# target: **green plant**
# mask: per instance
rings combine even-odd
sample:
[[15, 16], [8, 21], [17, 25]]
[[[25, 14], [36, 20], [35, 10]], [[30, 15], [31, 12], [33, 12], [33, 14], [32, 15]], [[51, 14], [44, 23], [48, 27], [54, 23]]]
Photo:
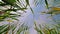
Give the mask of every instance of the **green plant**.
[[[10, 24], [2, 25], [2, 26], [0, 26], [0, 34], [9, 34], [9, 31], [10, 31], [10, 33], [14, 34], [16, 32], [16, 34], [20, 34], [23, 30], [24, 32], [27, 31], [29, 29], [29, 27], [25, 25], [22, 24], [21, 26], [19, 25], [19, 27], [18, 30], [16, 30], [16, 29], [18, 26], [16, 26], [14, 24], [13, 25], [9, 25]], [[16, 30], [15, 32], [14, 30]], [[17, 32], [16, 31], [17, 31]]]
[[35, 29], [38, 33], [39, 34], [60, 34], [60, 24], [47, 24], [43, 25], [45, 24], [41, 25], [42, 24], [38, 25], [35, 23]]

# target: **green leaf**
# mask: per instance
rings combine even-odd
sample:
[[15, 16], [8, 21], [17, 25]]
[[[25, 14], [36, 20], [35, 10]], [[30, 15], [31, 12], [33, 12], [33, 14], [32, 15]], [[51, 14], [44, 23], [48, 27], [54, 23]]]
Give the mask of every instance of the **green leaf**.
[[29, 5], [29, 0], [25, 0], [27, 5]]
[[8, 25], [4, 26], [0, 31], [0, 34], [2, 34], [4, 32], [9, 30], [8, 27]]
[[15, 25], [11, 25], [12, 32], [13, 31], [14, 31], [16, 27]]
[[32, 8], [30, 6], [30, 9], [34, 15], [34, 12]]
[[7, 4], [14, 5], [14, 3], [17, 1], [15, 0], [1, 0]]
[[8, 25], [2, 25], [1, 27], [0, 25], [0, 30], [1, 30]]
[[14, 17], [9, 17], [15, 20], [16, 20], [20, 21], [18, 19]]
[[48, 8], [48, 4], [47, 0], [45, 0], [46, 7]]
[[21, 27], [19, 30], [18, 28], [17, 34], [20, 34], [22, 31]]

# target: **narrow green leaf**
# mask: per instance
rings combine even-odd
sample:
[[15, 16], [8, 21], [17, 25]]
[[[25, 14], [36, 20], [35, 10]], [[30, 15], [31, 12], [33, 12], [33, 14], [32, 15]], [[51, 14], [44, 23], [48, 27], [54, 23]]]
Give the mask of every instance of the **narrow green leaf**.
[[1, 0], [7, 4], [14, 5], [16, 1], [17, 0]]
[[19, 29], [17, 32], [17, 34], [20, 34], [22, 31], [22, 29]]
[[26, 0], [27, 5], [29, 5], [29, 0]]
[[34, 12], [32, 8], [30, 7], [31, 12], [32, 10], [32, 14], [34, 14]]
[[15, 20], [19, 20], [18, 19], [14, 17], [9, 17]]
[[47, 0], [45, 0], [46, 7], [48, 8], [48, 4]]
[[8, 27], [8, 25], [6, 26], [2, 29], [0, 30], [0, 34], [4, 32], [9, 30]]
[[8, 25], [2, 25], [1, 27], [0, 25], [0, 30], [1, 30]]

